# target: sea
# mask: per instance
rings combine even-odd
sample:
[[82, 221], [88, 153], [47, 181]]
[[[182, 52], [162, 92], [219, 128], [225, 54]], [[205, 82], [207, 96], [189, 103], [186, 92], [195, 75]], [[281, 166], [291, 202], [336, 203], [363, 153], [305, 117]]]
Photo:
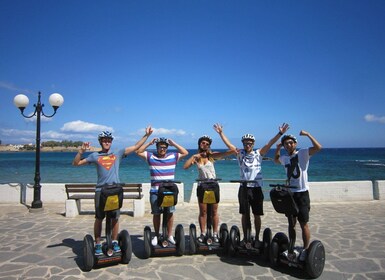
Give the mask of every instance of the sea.
[[[325, 148], [311, 157], [308, 171], [309, 181], [346, 181], [369, 180], [385, 180], [385, 148]], [[96, 182], [96, 169], [92, 164], [78, 167], [72, 166], [72, 161], [77, 152], [42, 152], [40, 156], [40, 171], [41, 183], [91, 183]], [[14, 183], [33, 184], [35, 173], [35, 152], [0, 152], [0, 184]], [[121, 182], [130, 183], [144, 183], [150, 181], [148, 164], [134, 153], [128, 156], [121, 162], [120, 175]], [[186, 170], [182, 168], [186, 159], [197, 151], [190, 149], [188, 157], [181, 160], [176, 167], [176, 180], [183, 181], [185, 196], [189, 196], [193, 185], [198, 175], [195, 165]], [[239, 179], [239, 168], [234, 156], [215, 162], [216, 174], [224, 182]], [[268, 180], [280, 180], [285, 179], [284, 167], [276, 164], [271, 160], [274, 156], [274, 148], [267, 154], [262, 166], [263, 178], [266, 179], [264, 190], [268, 189]]]

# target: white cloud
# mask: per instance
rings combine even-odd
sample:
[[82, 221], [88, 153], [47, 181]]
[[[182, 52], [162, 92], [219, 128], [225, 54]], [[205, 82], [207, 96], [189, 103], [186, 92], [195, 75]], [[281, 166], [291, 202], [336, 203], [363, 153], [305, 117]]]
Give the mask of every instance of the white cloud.
[[365, 121], [370, 122], [372, 122], [385, 123], [385, 116], [376, 116], [372, 114], [368, 114], [364, 116]]
[[0, 81], [0, 88], [5, 88], [3, 89], [9, 90], [15, 92], [20, 92], [29, 93], [30, 91], [26, 89], [19, 88], [19, 87], [14, 85], [11, 83], [3, 81]]
[[[152, 135], [155, 136], [182, 136], [186, 135], [186, 132], [184, 130], [180, 129], [176, 129], [158, 128], [153, 128], [153, 132]], [[145, 129], [141, 129], [134, 134], [138, 135], [143, 135]]]
[[106, 126], [77, 120], [78, 121], [74, 121], [66, 123], [63, 126], [60, 130], [66, 132], [89, 133], [87, 132], [98, 132], [108, 130], [106, 131], [114, 132], [114, 128]]

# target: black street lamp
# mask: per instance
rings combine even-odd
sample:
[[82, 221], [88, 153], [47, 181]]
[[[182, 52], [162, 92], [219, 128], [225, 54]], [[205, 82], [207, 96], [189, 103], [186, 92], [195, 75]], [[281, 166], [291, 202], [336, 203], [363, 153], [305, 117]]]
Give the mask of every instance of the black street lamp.
[[51, 94], [49, 98], [49, 102], [54, 110], [53, 115], [45, 115], [43, 111], [44, 104], [41, 103], [41, 94], [39, 91], [38, 96], [38, 100], [37, 104], [34, 104], [35, 110], [32, 115], [28, 116], [24, 115], [24, 109], [29, 105], [29, 100], [27, 96], [22, 94], [16, 95], [14, 99], [14, 105], [20, 109], [22, 115], [26, 118], [31, 118], [36, 116], [36, 155], [35, 166], [34, 191], [34, 195], [33, 200], [31, 206], [32, 209], [42, 209], [40, 177], [40, 139], [41, 115], [42, 115], [48, 118], [53, 117], [56, 113], [57, 109], [63, 104], [64, 100], [60, 94], [56, 93]]

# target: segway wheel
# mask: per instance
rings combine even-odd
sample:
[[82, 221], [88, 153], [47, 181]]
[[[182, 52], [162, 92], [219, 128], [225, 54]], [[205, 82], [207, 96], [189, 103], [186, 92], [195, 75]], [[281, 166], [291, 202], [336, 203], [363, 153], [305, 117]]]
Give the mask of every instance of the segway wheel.
[[289, 246], [289, 240], [286, 234], [282, 232], [277, 232], [279, 233], [276, 233], [272, 240], [278, 243], [278, 248], [279, 248], [278, 252], [281, 253], [287, 250], [288, 250]]
[[84, 271], [90, 271], [94, 266], [95, 261], [94, 250], [94, 240], [92, 236], [90, 235], [86, 235], [83, 240], [83, 257]]
[[272, 238], [272, 230], [271, 232], [270, 228], [266, 228], [263, 233], [263, 255], [266, 261], [269, 261], [270, 246]]
[[189, 248], [190, 254], [195, 254], [197, 250], [196, 237], [196, 226], [193, 224], [191, 224], [189, 228]]
[[149, 226], [146, 226], [144, 230], [144, 258], [148, 259], [151, 255], [151, 251], [152, 249], [151, 246], [151, 230]]
[[227, 240], [229, 235], [228, 230], [227, 224], [223, 223], [222, 223], [220, 227], [219, 233], [220, 245], [225, 248], [226, 248]]
[[228, 249], [228, 254], [231, 256], [235, 256], [237, 250], [236, 248], [238, 247], [240, 240], [240, 232], [238, 227], [234, 225], [231, 229], [230, 232], [230, 239]]
[[279, 262], [279, 257], [278, 259], [279, 253], [279, 246], [277, 242], [273, 240], [270, 245], [269, 256], [270, 263], [271, 267], [277, 267]]
[[325, 249], [321, 241], [315, 240], [310, 245], [307, 251], [306, 264], [306, 270], [308, 274], [311, 278], [318, 278], [322, 273], [324, 268], [325, 260]]
[[119, 235], [119, 243], [121, 248], [122, 256], [122, 262], [123, 264], [127, 264], [130, 262], [132, 255], [132, 245], [130, 236], [127, 230], [122, 230]]
[[180, 256], [181, 256], [184, 254], [185, 250], [185, 243], [184, 230], [182, 225], [180, 224], [178, 224], [175, 230], [176, 246], [177, 255]]

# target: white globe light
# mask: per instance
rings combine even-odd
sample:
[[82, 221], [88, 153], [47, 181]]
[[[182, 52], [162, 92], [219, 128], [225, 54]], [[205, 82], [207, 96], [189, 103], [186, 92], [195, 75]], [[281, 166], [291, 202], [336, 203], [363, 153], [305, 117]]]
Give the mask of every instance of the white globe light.
[[51, 105], [51, 106], [55, 107], [59, 107], [63, 104], [64, 100], [64, 98], [58, 93], [55, 93], [51, 94], [49, 98], [49, 102]]
[[19, 108], [24, 108], [28, 106], [29, 102], [29, 100], [27, 96], [23, 94], [19, 94], [14, 97], [14, 105]]

